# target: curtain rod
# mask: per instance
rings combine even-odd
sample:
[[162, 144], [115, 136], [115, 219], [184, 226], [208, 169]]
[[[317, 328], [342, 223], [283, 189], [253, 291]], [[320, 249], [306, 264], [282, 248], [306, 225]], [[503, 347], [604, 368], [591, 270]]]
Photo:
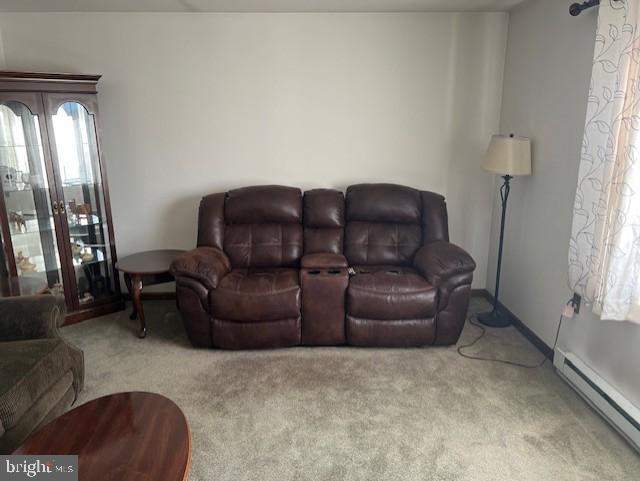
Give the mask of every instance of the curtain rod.
[[[570, 5], [569, 12], [572, 16], [578, 16], [582, 11], [596, 6], [600, 4], [600, 0], [588, 0], [581, 3], [574, 3]], [[616, 1], [621, 1], [619, 0], [613, 0]]]

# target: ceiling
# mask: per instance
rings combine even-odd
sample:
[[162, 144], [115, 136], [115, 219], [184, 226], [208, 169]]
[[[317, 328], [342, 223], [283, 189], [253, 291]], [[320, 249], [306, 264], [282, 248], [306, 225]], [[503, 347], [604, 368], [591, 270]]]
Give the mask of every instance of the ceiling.
[[0, 0], [0, 12], [170, 12], [409, 12], [432, 11], [504, 11], [526, 0]]

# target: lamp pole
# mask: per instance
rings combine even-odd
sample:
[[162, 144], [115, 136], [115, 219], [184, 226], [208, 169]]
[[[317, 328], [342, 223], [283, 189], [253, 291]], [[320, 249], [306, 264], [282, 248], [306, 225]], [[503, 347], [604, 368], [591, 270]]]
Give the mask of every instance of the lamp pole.
[[491, 312], [481, 313], [477, 316], [478, 320], [484, 325], [492, 327], [508, 327], [511, 323], [511, 319], [499, 307], [499, 301], [498, 301], [500, 282], [502, 257], [503, 249], [507, 202], [510, 191], [510, 182], [513, 176], [507, 175], [502, 176], [504, 181], [500, 189], [501, 201], [502, 206], [501, 221], [499, 244], [497, 264], [496, 280], [494, 293], [493, 308]]

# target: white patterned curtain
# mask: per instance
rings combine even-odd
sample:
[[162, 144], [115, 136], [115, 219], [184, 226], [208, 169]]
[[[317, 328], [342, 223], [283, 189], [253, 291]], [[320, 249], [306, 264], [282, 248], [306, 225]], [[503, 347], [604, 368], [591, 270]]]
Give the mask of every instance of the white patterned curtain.
[[570, 287], [592, 305], [594, 312], [603, 319], [640, 322], [640, 0], [601, 0], [590, 90], [574, 209], [569, 255], [569, 275]]

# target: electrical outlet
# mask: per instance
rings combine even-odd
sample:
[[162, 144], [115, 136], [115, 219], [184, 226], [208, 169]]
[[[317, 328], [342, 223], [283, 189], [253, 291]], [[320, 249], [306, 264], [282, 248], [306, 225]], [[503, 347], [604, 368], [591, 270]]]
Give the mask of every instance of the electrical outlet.
[[575, 314], [579, 314], [580, 310], [581, 301], [581, 297], [579, 294], [575, 293], [574, 293], [572, 301], [574, 309]]
[[561, 312], [563, 317], [569, 319], [573, 318], [574, 314], [575, 314], [574, 309], [571, 303], [567, 303], [563, 308]]

